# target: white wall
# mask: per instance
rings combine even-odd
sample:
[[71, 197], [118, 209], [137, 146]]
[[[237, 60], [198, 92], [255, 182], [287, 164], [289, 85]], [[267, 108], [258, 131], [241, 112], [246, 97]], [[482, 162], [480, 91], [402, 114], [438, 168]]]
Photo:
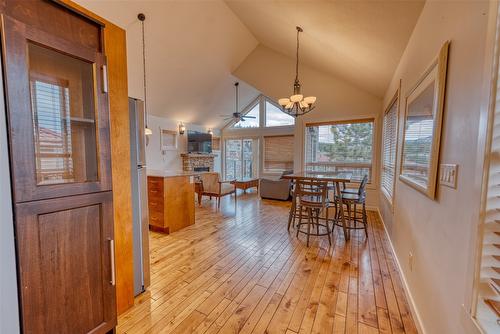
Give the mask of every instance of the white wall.
[[[14, 246], [14, 237], [12, 209], [11, 189], [9, 169], [9, 164], [5, 108], [3, 94], [0, 98], [0, 188], [2, 191], [0, 193], [0, 262], [1, 266], [0, 275], [0, 333], [7, 333], [11, 334], [20, 333], [19, 325], [18, 302], [16, 268], [16, 262]], [[3, 84], [1, 68], [0, 69], [0, 91], [3, 91]]]
[[[367, 205], [374, 207], [378, 205], [378, 159], [380, 155], [380, 136], [381, 132], [380, 119], [382, 111], [382, 99], [336, 78], [315, 69], [300, 65], [300, 79], [304, 96], [313, 95], [317, 97], [316, 108], [310, 113], [297, 119], [295, 130], [295, 141], [294, 164], [296, 170], [302, 170], [303, 157], [305, 124], [309, 122], [315, 122], [365, 118], [375, 118], [374, 158], [373, 165], [373, 182], [368, 188]], [[285, 56], [261, 45], [259, 45], [245, 60], [237, 69], [234, 74], [255, 87], [266, 95], [276, 100], [282, 97], [289, 96], [293, 90], [293, 82], [295, 74], [295, 60]]]
[[[148, 127], [152, 130], [153, 134], [148, 139], [148, 143], [146, 147], [146, 162], [148, 170], [173, 171], [182, 171], [182, 159], [180, 153], [187, 153], [187, 130], [191, 130], [203, 132], [208, 131], [208, 128], [203, 126], [192, 124], [185, 124], [186, 128], [186, 132], [182, 135], [177, 134], [178, 143], [177, 150], [171, 150], [167, 151], [163, 155], [160, 149], [160, 128], [178, 132], [179, 121], [151, 115], [148, 115]], [[220, 135], [220, 130], [214, 129], [214, 135]]]
[[[476, 162], [481, 161], [482, 155], [477, 153], [478, 141], [485, 128], [480, 129], [480, 110], [482, 99], [483, 74], [485, 63], [485, 44], [488, 20], [488, 1], [455, 1], [449, 2], [427, 1], [417, 24], [385, 96], [384, 107], [388, 104], [402, 78], [402, 96], [405, 96], [438, 52], [445, 40], [451, 40], [440, 156], [440, 163], [455, 163], [459, 165], [458, 189], [439, 186], [437, 200], [432, 200], [396, 179], [394, 214], [384, 196], [380, 193], [380, 210], [420, 318], [425, 333], [469, 333], [466, 316], [461, 307], [470, 298], [472, 274], [470, 263], [474, 253], [471, 232], [478, 219], [479, 211], [480, 190], [475, 181], [481, 178], [482, 170]], [[404, 102], [399, 111], [399, 153], [401, 148], [404, 112]], [[409, 265], [409, 251], [414, 255], [413, 270]]]

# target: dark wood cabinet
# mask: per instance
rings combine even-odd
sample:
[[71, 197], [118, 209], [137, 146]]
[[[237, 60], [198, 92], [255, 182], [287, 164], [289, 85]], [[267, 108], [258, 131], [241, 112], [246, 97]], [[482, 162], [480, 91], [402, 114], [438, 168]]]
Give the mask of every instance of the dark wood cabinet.
[[23, 308], [23, 328], [25, 333], [106, 333], [116, 325], [116, 309], [110, 306], [116, 304], [114, 289], [115, 276], [113, 266], [113, 227], [108, 223], [113, 217], [111, 192], [100, 193], [22, 203], [16, 206], [16, 227], [21, 297]]
[[107, 333], [116, 326], [116, 302], [114, 260], [114, 244], [110, 144], [110, 132], [106, 69], [102, 35], [104, 27], [97, 22], [70, 10], [56, 1], [36, 1], [0, 0], [2, 44], [2, 55], [9, 136], [9, 145], [15, 216], [16, 243], [22, 324], [23, 333]]

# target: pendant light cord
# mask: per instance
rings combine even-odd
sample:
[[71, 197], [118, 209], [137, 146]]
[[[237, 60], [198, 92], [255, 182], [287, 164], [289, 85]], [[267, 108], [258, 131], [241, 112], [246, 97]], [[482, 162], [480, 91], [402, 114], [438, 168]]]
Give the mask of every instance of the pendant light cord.
[[147, 104], [147, 91], [146, 70], [146, 64], [145, 43], [145, 28], [144, 23], [145, 19], [145, 15], [141, 13], [141, 14], [138, 15], [138, 19], [141, 21], [142, 35], [142, 47], [143, 69], [143, 77], [144, 99], [144, 106], [146, 119], [145, 122], [146, 128], [148, 128]]
[[235, 112], [238, 113], [239, 111], [239, 97], [238, 90], [239, 82], [236, 82], [235, 84], [236, 98], [235, 102], [236, 104], [236, 108]]
[[296, 76], [295, 81], [298, 82], [298, 77], [299, 59], [299, 34], [302, 30], [301, 28], [297, 26], [297, 36], [296, 41], [297, 45], [296, 52]]

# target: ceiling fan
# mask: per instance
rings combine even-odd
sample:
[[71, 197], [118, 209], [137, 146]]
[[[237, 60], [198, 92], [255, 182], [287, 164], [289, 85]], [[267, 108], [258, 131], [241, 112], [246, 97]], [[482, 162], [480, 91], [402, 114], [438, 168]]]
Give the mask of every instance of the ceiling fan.
[[235, 122], [244, 121], [247, 119], [254, 119], [257, 117], [253, 116], [249, 116], [245, 115], [238, 111], [239, 109], [239, 104], [238, 97], [239, 99], [238, 90], [239, 82], [235, 82], [234, 87], [235, 85], [235, 90], [236, 100], [235, 98], [236, 105], [235, 112], [230, 115], [220, 115], [221, 117], [225, 117], [224, 120], [234, 120]]

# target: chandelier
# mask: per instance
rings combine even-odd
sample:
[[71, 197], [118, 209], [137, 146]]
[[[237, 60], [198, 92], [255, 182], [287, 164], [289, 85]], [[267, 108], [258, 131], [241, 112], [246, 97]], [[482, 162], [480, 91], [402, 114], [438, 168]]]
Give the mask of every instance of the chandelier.
[[296, 62], [296, 75], [294, 83], [293, 95], [288, 98], [282, 98], [277, 101], [282, 106], [282, 111], [291, 116], [296, 117], [303, 115], [309, 112], [314, 109], [313, 105], [316, 101], [316, 97], [312, 96], [304, 97], [301, 93], [301, 87], [298, 76], [299, 58], [299, 34], [304, 30], [298, 26], [296, 27], [297, 33]]

